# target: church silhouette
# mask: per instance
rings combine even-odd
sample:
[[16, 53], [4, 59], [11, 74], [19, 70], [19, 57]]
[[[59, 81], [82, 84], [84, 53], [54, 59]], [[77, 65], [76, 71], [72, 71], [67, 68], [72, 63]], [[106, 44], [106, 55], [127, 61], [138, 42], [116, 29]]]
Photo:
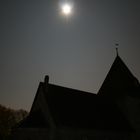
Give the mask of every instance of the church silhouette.
[[140, 85], [138, 80], [133, 75], [120, 57], [121, 56], [117, 55], [98, 93], [96, 94], [86, 92], [56, 85], [49, 83], [49, 78], [50, 77], [46, 76], [44, 82], [40, 82], [35, 98], [30, 111], [29, 115], [16, 126], [13, 130], [12, 134], [12, 138], [16, 140], [136, 140], [140, 139]]

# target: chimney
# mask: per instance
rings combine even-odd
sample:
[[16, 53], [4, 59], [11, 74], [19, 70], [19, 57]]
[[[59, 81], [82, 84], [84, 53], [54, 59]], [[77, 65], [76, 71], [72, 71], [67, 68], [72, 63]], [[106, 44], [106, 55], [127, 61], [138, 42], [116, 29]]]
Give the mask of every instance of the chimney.
[[47, 74], [44, 79], [44, 88], [45, 92], [48, 92], [48, 88], [49, 76]]
[[44, 81], [45, 85], [47, 85], [49, 81], [49, 77], [50, 76], [46, 75]]

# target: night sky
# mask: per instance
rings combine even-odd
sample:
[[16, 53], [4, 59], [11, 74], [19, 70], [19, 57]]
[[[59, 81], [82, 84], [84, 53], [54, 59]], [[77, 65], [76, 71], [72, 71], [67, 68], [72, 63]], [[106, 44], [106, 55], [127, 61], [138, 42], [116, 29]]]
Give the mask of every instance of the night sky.
[[115, 43], [119, 43], [119, 54], [133, 74], [140, 80], [140, 0], [70, 0], [73, 4], [73, 9], [72, 14], [66, 17], [60, 14], [60, 3], [64, 1], [60, 0], [0, 0], [0, 103], [9, 107], [17, 109], [21, 108], [29, 110], [31, 106], [38, 87], [39, 82], [44, 80], [45, 74], [50, 76], [49, 82], [55, 84], [94, 93], [97, 93], [107, 74], [116, 56], [115, 47]]

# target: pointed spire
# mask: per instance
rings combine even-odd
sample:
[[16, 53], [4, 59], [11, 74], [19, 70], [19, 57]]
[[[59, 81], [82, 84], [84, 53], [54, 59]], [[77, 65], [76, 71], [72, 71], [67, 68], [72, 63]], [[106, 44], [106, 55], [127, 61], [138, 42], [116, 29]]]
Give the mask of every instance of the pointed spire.
[[137, 80], [131, 72], [123, 61], [118, 54], [118, 48], [116, 48], [117, 57], [115, 59], [105, 79], [101, 87], [98, 92], [98, 94], [102, 95], [106, 95], [110, 97], [116, 98], [117, 97], [122, 96], [126, 94], [135, 96], [137, 94], [133, 92], [139, 89], [137, 88], [140, 86], [138, 81]]

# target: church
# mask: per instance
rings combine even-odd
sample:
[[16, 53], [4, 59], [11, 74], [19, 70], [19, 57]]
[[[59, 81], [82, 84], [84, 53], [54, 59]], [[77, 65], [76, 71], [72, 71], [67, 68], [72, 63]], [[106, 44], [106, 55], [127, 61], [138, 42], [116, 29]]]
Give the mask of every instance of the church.
[[102, 85], [98, 93], [96, 94], [91, 93], [73, 89], [49, 83], [49, 76], [46, 76], [44, 82], [40, 82], [35, 98], [30, 111], [29, 115], [16, 126], [12, 131], [12, 138], [15, 140], [136, 140], [140, 139], [140, 85], [138, 80], [136, 79], [120, 57], [121, 56], [117, 55]]

